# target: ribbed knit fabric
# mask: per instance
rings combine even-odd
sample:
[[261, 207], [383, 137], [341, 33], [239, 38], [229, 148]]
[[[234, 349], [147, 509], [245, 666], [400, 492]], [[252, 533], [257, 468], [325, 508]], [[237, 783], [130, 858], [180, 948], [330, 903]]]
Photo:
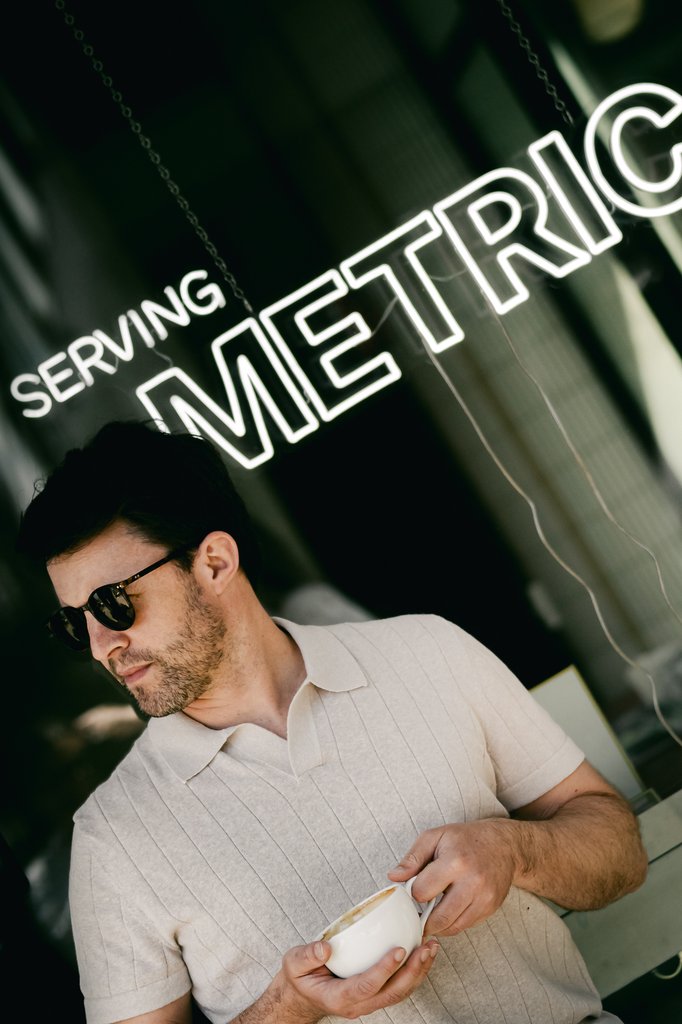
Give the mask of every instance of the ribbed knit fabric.
[[[312, 940], [329, 921], [388, 882], [386, 876], [422, 830], [442, 824], [502, 815], [539, 797], [573, 771], [584, 756], [496, 657], [461, 629], [436, 616], [405, 616], [393, 619], [320, 628], [275, 620], [294, 637], [302, 651], [308, 676], [290, 706], [287, 741], [255, 725], [210, 731], [182, 714], [153, 720], [111, 777], [97, 789], [75, 816], [70, 889], [72, 921], [89, 1024], [107, 1024], [163, 1006], [190, 989], [205, 1015], [216, 1024], [225, 1024], [263, 993], [288, 948]], [[373, 1024], [569, 1024], [600, 1017], [601, 1003], [565, 924], [543, 900], [513, 887], [501, 908], [487, 920], [456, 937], [446, 938], [427, 980], [408, 1001], [363, 1018]]]

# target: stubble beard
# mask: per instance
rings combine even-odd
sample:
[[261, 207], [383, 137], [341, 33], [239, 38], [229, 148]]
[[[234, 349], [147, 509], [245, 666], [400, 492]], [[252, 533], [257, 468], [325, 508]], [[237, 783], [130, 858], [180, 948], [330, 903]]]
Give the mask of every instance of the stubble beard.
[[190, 576], [186, 582], [186, 605], [184, 622], [176, 639], [160, 651], [136, 649], [133, 656], [137, 662], [151, 662], [155, 679], [153, 686], [146, 687], [144, 679], [137, 691], [130, 694], [144, 715], [152, 717], [164, 717], [184, 709], [207, 691], [213, 682], [216, 671], [226, 657], [224, 642], [226, 627], [222, 617], [206, 602], [196, 581]]

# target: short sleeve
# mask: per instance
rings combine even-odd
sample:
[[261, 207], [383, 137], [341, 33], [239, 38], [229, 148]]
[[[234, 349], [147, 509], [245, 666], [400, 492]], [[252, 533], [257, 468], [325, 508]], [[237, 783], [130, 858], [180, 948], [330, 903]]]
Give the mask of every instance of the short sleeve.
[[128, 904], [123, 894], [119, 892], [103, 862], [104, 858], [96, 854], [90, 839], [76, 824], [72, 840], [69, 891], [71, 921], [87, 1020], [88, 1024], [108, 1024], [160, 1008], [178, 998], [192, 987], [179, 947], [172, 948], [158, 936], [148, 920]]
[[471, 708], [481, 726], [495, 773], [498, 799], [510, 812], [538, 798], [562, 781], [581, 764], [586, 755], [540, 705], [522, 683], [500, 659], [481, 643], [461, 628], [439, 617], [429, 617], [427, 627], [437, 641], [463, 697]]

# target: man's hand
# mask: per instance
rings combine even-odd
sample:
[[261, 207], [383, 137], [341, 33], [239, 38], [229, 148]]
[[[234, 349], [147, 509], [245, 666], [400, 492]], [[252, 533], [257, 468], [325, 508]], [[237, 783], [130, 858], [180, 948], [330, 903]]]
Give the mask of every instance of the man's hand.
[[571, 775], [537, 799], [515, 811], [515, 818], [494, 818], [460, 824], [445, 825], [422, 833], [402, 860], [387, 875], [392, 881], [405, 882], [414, 876], [412, 895], [422, 903], [444, 893], [428, 920], [425, 931], [432, 935], [453, 935], [492, 914], [505, 899], [512, 884], [571, 909], [596, 909], [640, 887], [647, 874], [647, 856], [640, 839], [637, 820], [624, 799], [585, 760]]
[[504, 839], [505, 822], [496, 818], [462, 824], [452, 824], [428, 830], [421, 834], [397, 867], [388, 872], [390, 880], [403, 882], [418, 874], [411, 893], [418, 902], [426, 902], [439, 894], [445, 893], [428, 918], [425, 931], [430, 935], [454, 935], [492, 914], [505, 899], [513, 882], [516, 868], [511, 844]]
[[[320, 941], [291, 949], [283, 957], [282, 968], [262, 998], [273, 1001], [266, 1007], [278, 1024], [313, 1024], [326, 1015], [336, 1015], [350, 1020], [401, 1002], [422, 983], [429, 971], [439, 947], [435, 941], [431, 940], [415, 949], [401, 967], [406, 950], [398, 948], [389, 952], [374, 966], [362, 973], [347, 979], [339, 979], [324, 966], [331, 953], [331, 946], [326, 942]], [[243, 1024], [248, 1024], [249, 1019], [245, 1012]]]

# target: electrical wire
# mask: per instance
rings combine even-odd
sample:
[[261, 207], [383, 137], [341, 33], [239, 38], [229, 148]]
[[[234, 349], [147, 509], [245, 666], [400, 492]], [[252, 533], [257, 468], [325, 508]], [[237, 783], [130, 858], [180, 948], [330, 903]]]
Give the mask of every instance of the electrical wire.
[[[558, 564], [585, 589], [589, 596], [594, 610], [605, 637], [618, 656], [630, 666], [643, 673], [650, 685], [654, 710], [660, 723], [676, 744], [682, 747], [682, 739], [669, 724], [660, 707], [655, 681], [649, 670], [627, 654], [614, 638], [605, 620], [596, 594], [584, 578], [570, 565], [561, 556], [547, 538], [542, 525], [536, 503], [511, 473], [494, 450], [480, 425], [451, 378], [425, 342], [423, 347], [429, 359], [466, 416], [486, 451], [506, 480], [529, 506], [537, 535], [545, 548]], [[657, 568], [659, 580], [668, 604], [679, 619], [667, 596], [656, 556], [647, 546], [617, 522], [608, 508], [591, 475], [570, 438], [553, 405], [540, 384], [530, 373], [520, 359], [505, 329], [500, 324], [516, 360], [540, 392], [568, 447], [603, 509], [610, 519], [622, 532], [650, 555]]]

